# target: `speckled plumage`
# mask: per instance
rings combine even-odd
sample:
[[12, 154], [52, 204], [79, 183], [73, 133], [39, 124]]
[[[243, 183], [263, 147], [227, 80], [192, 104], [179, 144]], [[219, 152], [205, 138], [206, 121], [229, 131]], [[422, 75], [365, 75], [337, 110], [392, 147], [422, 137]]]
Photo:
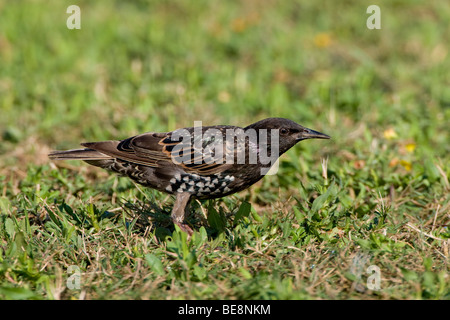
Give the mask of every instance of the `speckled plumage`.
[[[264, 153], [273, 161], [301, 140], [312, 138], [328, 139], [329, 136], [301, 126], [291, 120], [280, 118], [267, 118], [243, 128], [232, 126], [215, 126], [193, 127], [162, 133], [149, 132], [119, 141], [107, 141], [88, 143], [82, 143], [83, 149], [51, 152], [48, 156], [54, 160], [78, 159], [128, 177], [142, 185], [175, 195], [176, 199], [172, 213], [172, 219], [183, 230], [191, 234], [192, 230], [184, 221], [186, 207], [192, 198], [207, 199], [222, 197], [246, 189], [264, 176], [262, 169], [269, 169], [273, 162], [269, 162], [263, 157]], [[264, 131], [276, 130], [277, 135], [273, 136], [267, 135], [267, 140], [262, 139]]]

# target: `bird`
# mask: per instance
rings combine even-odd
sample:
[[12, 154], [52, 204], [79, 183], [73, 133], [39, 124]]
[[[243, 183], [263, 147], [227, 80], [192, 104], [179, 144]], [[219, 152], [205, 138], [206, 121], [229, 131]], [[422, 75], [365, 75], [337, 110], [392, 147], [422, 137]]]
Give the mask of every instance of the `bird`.
[[148, 132], [120, 140], [80, 143], [83, 148], [63, 151], [53, 151], [48, 155], [51, 160], [82, 160], [91, 165], [105, 169], [130, 178], [138, 184], [174, 195], [175, 200], [171, 213], [172, 222], [191, 237], [193, 230], [186, 221], [187, 208], [192, 199], [213, 199], [223, 197], [247, 189], [265, 176], [279, 157], [299, 142], [308, 139], [331, 139], [328, 135], [302, 126], [291, 120], [283, 118], [267, 118], [244, 127], [225, 125], [203, 126], [195, 122], [193, 127], [182, 128], [169, 132]]

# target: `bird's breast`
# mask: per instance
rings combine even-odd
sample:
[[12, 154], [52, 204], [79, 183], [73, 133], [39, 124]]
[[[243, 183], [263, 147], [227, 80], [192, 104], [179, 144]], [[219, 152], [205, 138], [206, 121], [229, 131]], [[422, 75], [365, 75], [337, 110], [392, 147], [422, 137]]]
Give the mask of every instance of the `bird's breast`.
[[166, 191], [170, 193], [183, 192], [191, 193], [194, 197], [207, 198], [220, 197], [231, 192], [233, 183], [236, 178], [232, 175], [222, 173], [218, 173], [210, 175], [200, 175], [192, 173], [177, 173], [171, 178], [167, 187], [166, 186]]

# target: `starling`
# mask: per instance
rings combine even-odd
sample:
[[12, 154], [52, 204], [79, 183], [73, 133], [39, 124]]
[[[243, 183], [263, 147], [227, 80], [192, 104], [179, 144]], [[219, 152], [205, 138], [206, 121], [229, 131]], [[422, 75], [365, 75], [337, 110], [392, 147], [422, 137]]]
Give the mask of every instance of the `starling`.
[[84, 148], [65, 151], [55, 151], [49, 154], [51, 160], [83, 160], [89, 164], [109, 170], [130, 178], [139, 184], [164, 192], [175, 195], [176, 199], [171, 214], [172, 221], [191, 236], [193, 231], [185, 221], [186, 209], [191, 199], [212, 199], [226, 196], [246, 189], [261, 179], [281, 155], [300, 141], [313, 138], [330, 139], [328, 135], [306, 128], [290, 120], [281, 118], [268, 118], [252, 124], [244, 128], [226, 125], [208, 126], [196, 126], [163, 133], [149, 132], [118, 141], [109, 141], [81, 143]]

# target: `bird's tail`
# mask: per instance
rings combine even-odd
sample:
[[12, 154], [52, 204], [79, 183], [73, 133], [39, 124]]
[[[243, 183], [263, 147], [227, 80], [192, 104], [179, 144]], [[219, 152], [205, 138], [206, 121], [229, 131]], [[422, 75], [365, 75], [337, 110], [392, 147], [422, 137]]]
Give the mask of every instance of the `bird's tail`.
[[53, 151], [48, 155], [50, 159], [55, 160], [105, 160], [113, 158], [93, 149], [86, 148], [84, 149], [76, 149], [64, 151]]

